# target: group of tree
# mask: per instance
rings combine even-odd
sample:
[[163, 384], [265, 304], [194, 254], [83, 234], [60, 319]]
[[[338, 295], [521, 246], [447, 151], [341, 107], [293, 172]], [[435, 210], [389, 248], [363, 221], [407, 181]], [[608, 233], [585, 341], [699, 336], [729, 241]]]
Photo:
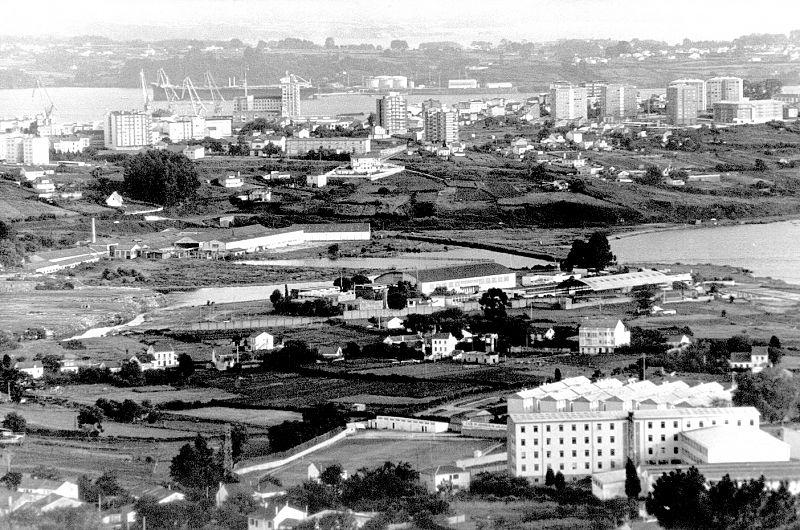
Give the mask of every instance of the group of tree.
[[129, 158], [124, 164], [124, 192], [131, 198], [168, 207], [174, 207], [194, 202], [200, 183], [195, 164], [184, 155], [166, 150], [148, 150]]
[[416, 285], [408, 281], [401, 280], [395, 285], [390, 285], [388, 289], [387, 298], [387, 304], [390, 309], [402, 309], [406, 308], [408, 299], [417, 298], [421, 296], [421, 293]]
[[285, 296], [280, 290], [276, 289], [270, 296], [270, 300], [273, 306], [273, 312], [276, 314], [290, 316], [308, 316], [329, 317], [341, 315], [343, 311], [339, 306], [335, 305], [328, 299], [318, 298], [301, 302]]
[[27, 429], [27, 423], [24, 417], [19, 414], [15, 412], [8, 412], [2, 422], [2, 427], [10, 430], [15, 433], [26, 433]]
[[96, 401], [95, 406], [100, 409], [105, 417], [113, 421], [121, 423], [133, 423], [143, 419], [147, 418], [150, 423], [156, 421], [159, 415], [156, 409], [146, 400], [140, 404], [130, 399], [126, 399], [121, 402], [104, 398], [100, 398]]
[[24, 246], [17, 238], [16, 231], [11, 224], [5, 222], [0, 219], [0, 266], [8, 268], [15, 268], [21, 266], [24, 255]]
[[284, 343], [283, 348], [267, 354], [262, 359], [262, 366], [264, 370], [282, 372], [295, 371], [305, 366], [313, 364], [317, 361], [319, 357], [317, 351], [311, 348], [305, 341], [299, 340], [289, 340]]
[[763, 420], [767, 422], [778, 422], [793, 419], [800, 415], [798, 408], [798, 395], [800, 395], [800, 383], [791, 374], [776, 368], [767, 368], [758, 373], [744, 372], [736, 375], [736, 387], [732, 397], [734, 406], [752, 406], [758, 409]]
[[362, 274], [357, 274], [350, 277], [342, 276], [334, 280], [333, 285], [340, 288], [341, 292], [346, 292], [362, 286], [372, 284], [371, 280], [366, 276]]
[[268, 429], [268, 435], [270, 442], [270, 451], [274, 453], [290, 449], [315, 437], [328, 432], [336, 428], [344, 426], [348, 417], [334, 403], [327, 403], [303, 410], [302, 421], [285, 421]]
[[606, 235], [601, 232], [594, 232], [587, 241], [582, 239], [576, 239], [573, 243], [570, 251], [567, 257], [562, 263], [562, 267], [566, 270], [572, 270], [573, 268], [602, 269], [615, 262], [615, 257], [612, 252]]
[[681, 529], [691, 528], [717, 530], [735, 529], [740, 530], [759, 528], [765, 529], [782, 528], [797, 521], [797, 501], [783, 484], [776, 490], [766, 490], [764, 477], [737, 484], [727, 475], [707, 488], [705, 477], [695, 468], [691, 467], [687, 471], [677, 470], [661, 476], [655, 483], [646, 501], [647, 511], [656, 517], [662, 527]]
[[[307, 506], [310, 512], [328, 509], [380, 512], [378, 516], [363, 528], [373, 529], [384, 528], [387, 523], [405, 523], [413, 521], [417, 528], [436, 528], [435, 516], [449, 512], [449, 502], [441, 496], [430, 493], [420, 481], [419, 473], [408, 463], [400, 462], [396, 464], [388, 461], [381, 466], [372, 469], [362, 468], [347, 479], [342, 478], [342, 468], [338, 465], [329, 466], [321, 473], [319, 482], [308, 481], [287, 490], [288, 500], [294, 505]], [[332, 520], [333, 526], [324, 526], [324, 528], [353, 528], [346, 520], [336, 521]], [[305, 523], [298, 528], [310, 530], [317, 527], [312, 523]]]

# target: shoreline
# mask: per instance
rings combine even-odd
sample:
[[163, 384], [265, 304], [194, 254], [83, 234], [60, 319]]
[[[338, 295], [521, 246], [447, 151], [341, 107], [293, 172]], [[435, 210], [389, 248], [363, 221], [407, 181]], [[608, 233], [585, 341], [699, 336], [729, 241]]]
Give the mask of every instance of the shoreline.
[[707, 223], [698, 225], [694, 224], [678, 224], [656, 223], [648, 224], [630, 228], [629, 230], [623, 228], [620, 232], [615, 232], [613, 229], [609, 230], [609, 238], [617, 239], [621, 239], [655, 233], [686, 229], [704, 229], [746, 225], [767, 224], [791, 221], [800, 220], [800, 213], [762, 217], [758, 217], [735, 220], [719, 220], [714, 224]]

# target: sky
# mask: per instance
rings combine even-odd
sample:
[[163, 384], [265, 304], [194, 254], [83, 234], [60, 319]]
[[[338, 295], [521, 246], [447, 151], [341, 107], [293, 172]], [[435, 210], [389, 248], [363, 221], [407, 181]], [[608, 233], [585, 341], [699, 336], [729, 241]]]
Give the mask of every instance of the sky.
[[69, 36], [92, 34], [122, 40], [138, 38], [149, 40], [172, 38], [228, 39], [237, 38], [254, 45], [259, 39], [273, 40], [291, 36], [309, 39], [321, 44], [329, 35], [341, 44], [367, 42], [387, 46], [393, 38], [405, 39], [413, 46], [426, 41], [451, 40], [466, 44], [478, 39], [498, 43], [500, 39], [542, 41], [566, 38], [655, 39], [675, 43], [685, 39], [730, 39], [749, 33], [785, 33], [800, 28], [800, 0], [668, 0], [664, 1], [618, 0], [345, 0], [71, 0], [25, 0], [4, 11], [0, 20], [0, 35]]

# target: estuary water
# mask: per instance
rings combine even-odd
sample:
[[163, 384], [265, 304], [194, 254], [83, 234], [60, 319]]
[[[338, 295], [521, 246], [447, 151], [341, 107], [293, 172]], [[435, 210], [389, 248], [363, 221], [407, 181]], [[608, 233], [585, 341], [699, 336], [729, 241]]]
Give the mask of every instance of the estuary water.
[[755, 276], [776, 278], [794, 284], [800, 284], [800, 219], [760, 224], [747, 224], [728, 226], [678, 229], [628, 236], [610, 238], [611, 247], [619, 262], [636, 262], [728, 265], [750, 269]]

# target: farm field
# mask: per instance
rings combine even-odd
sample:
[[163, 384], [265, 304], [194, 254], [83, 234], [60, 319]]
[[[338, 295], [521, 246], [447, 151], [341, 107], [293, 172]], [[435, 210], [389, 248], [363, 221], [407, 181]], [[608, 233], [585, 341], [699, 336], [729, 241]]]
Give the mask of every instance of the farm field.
[[[36, 404], [24, 404], [18, 405], [0, 404], [0, 413], [3, 417], [10, 412], [15, 412], [23, 416], [29, 425], [52, 429], [71, 430], [77, 430], [76, 418], [78, 413], [76, 409], [59, 407], [50, 405], [46, 407]], [[103, 436], [119, 436], [139, 438], [170, 439], [180, 439], [193, 436], [197, 429], [192, 432], [165, 429], [139, 424], [123, 424], [107, 421], [103, 425]]]
[[479, 450], [483, 451], [498, 444], [495, 440], [464, 438], [449, 434], [439, 435], [426, 435], [380, 431], [355, 435], [289, 464], [269, 474], [278, 478], [286, 485], [298, 484], [306, 479], [308, 464], [313, 463], [323, 470], [326, 466], [338, 463], [351, 474], [363, 467], [377, 467], [387, 461], [398, 462], [409, 462], [417, 471], [437, 465], [454, 464], [455, 460], [473, 456], [474, 451]]
[[242, 423], [266, 427], [276, 425], [284, 421], [302, 421], [302, 414], [280, 410], [250, 409], [237, 409], [222, 407], [204, 407], [202, 408], [178, 411], [164, 411], [168, 416], [188, 417], [192, 417], [204, 420], [209, 420]]
[[84, 405], [93, 405], [100, 397], [121, 402], [126, 399], [130, 399], [140, 403], [146, 399], [155, 404], [176, 400], [188, 402], [198, 401], [205, 402], [212, 400], [230, 400], [240, 396], [217, 388], [176, 388], [168, 386], [159, 386], [128, 388], [123, 388], [99, 384], [93, 385], [69, 385], [47, 390], [36, 391], [35, 393], [42, 397], [61, 399]]

